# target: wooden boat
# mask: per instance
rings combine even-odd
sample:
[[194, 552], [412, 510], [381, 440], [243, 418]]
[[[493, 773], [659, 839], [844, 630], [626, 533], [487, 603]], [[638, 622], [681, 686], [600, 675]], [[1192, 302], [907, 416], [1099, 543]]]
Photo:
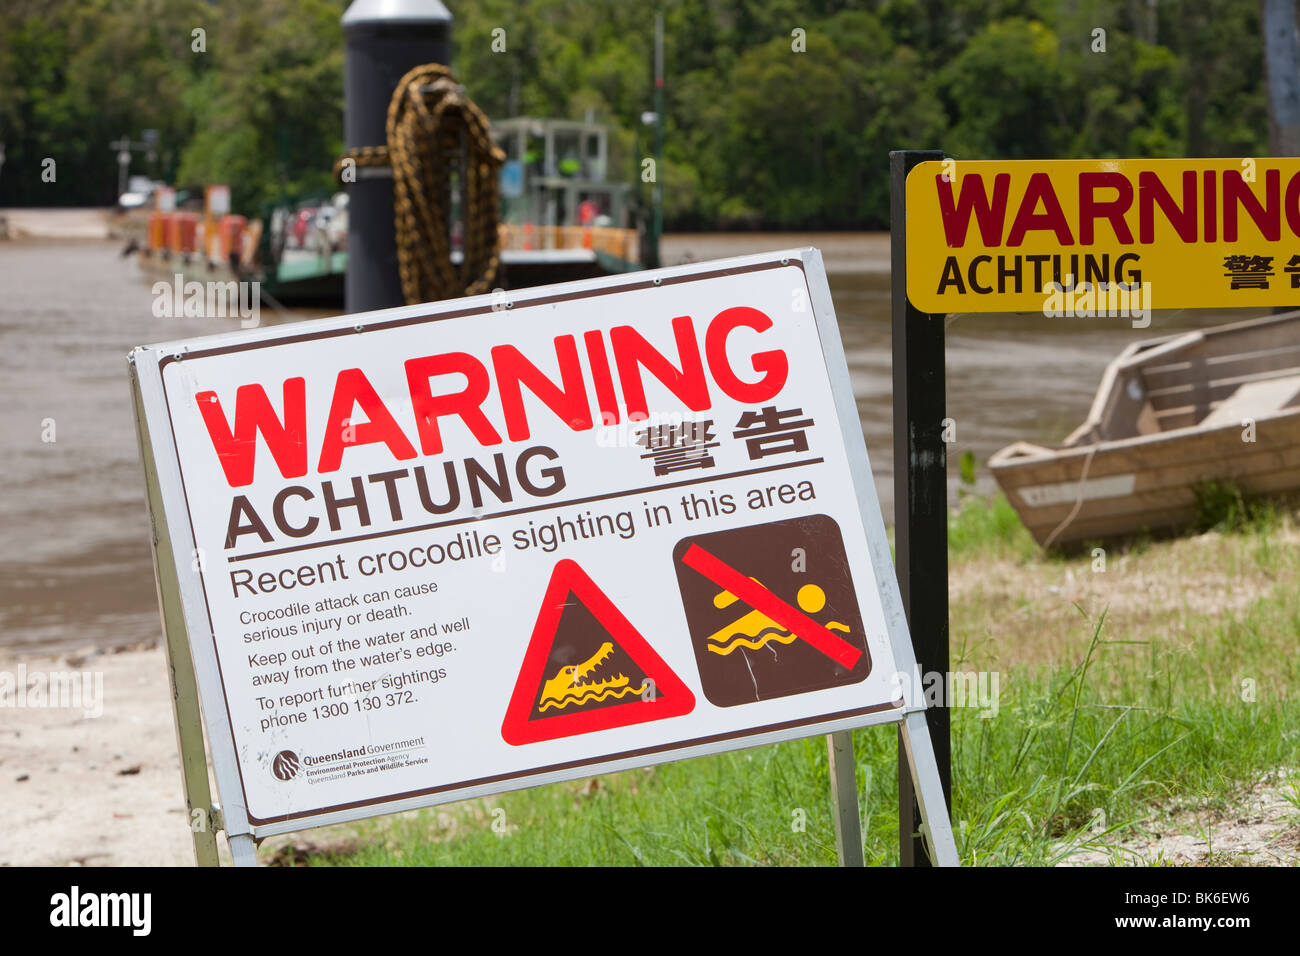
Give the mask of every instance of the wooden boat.
[[1000, 487], [1040, 546], [1065, 548], [1135, 533], [1175, 530], [1192, 524], [1198, 516], [1198, 492], [1212, 482], [1230, 482], [1247, 495], [1286, 495], [1300, 490], [1300, 311], [1135, 342], [1108, 366], [1086, 421], [1057, 448], [1017, 442], [995, 453], [988, 463]]

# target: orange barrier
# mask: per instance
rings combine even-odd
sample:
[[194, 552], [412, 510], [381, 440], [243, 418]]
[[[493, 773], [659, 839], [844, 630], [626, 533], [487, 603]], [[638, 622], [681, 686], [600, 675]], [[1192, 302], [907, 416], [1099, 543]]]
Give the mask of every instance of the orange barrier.
[[163, 246], [167, 251], [179, 249], [180, 245], [180, 226], [178, 213], [162, 213], [163, 234], [164, 238]]
[[629, 262], [639, 261], [638, 237], [635, 230], [611, 227], [547, 226], [536, 227], [530, 223], [525, 223], [520, 226], [508, 225], [502, 226], [502, 248], [515, 250], [550, 249], [591, 249], [608, 254]]
[[210, 263], [227, 262], [228, 249], [221, 232], [220, 221], [230, 213], [230, 187], [225, 185], [210, 185], [205, 187], [202, 226], [202, 243], [200, 247], [205, 253]]
[[258, 260], [258, 254], [262, 231], [262, 220], [254, 219], [246, 223], [239, 236], [239, 254], [240, 264], [245, 267], [250, 267], [256, 264]]
[[218, 250], [219, 256], [214, 260], [223, 263], [229, 262], [232, 252], [239, 256], [241, 250], [240, 237], [247, 223], [246, 216], [229, 214], [221, 217], [217, 227]]
[[165, 214], [157, 211], [149, 213], [147, 224], [147, 247], [150, 252], [161, 251], [166, 246], [165, 227]]
[[200, 216], [195, 213], [182, 212], [167, 214], [167, 246], [174, 253], [188, 254], [195, 252], [199, 220]]

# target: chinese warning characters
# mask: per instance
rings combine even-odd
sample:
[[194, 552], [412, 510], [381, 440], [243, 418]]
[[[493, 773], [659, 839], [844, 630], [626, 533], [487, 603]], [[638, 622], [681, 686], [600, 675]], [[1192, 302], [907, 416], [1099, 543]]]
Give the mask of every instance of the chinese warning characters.
[[[1273, 264], [1275, 256], [1239, 254], [1225, 256], [1223, 262], [1224, 277], [1229, 280], [1229, 288], [1233, 290], [1242, 289], [1270, 289], [1270, 280], [1276, 273]], [[1289, 256], [1282, 271], [1290, 277], [1289, 289], [1300, 289], [1300, 253]]]
[[[636, 433], [636, 443], [648, 450], [639, 457], [652, 460], [654, 475], [659, 476], [692, 469], [712, 468], [717, 464], [710, 450], [721, 446], [721, 442], [715, 440], [714, 421], [710, 419], [648, 426]], [[808, 451], [809, 445], [805, 430], [816, 423], [810, 418], [801, 418], [803, 412], [800, 407], [782, 411], [773, 404], [757, 410], [746, 410], [739, 417], [731, 437], [742, 440], [749, 459], [755, 461], [774, 455]]]

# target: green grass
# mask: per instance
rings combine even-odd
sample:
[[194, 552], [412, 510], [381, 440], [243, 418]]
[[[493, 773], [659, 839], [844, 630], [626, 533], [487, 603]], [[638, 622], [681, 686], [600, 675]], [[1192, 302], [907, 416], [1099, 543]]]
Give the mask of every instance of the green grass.
[[1201, 483], [1193, 489], [1196, 501], [1198, 529], [1202, 531], [1215, 530], [1230, 533], [1269, 530], [1277, 526], [1281, 513], [1277, 505], [1269, 499], [1249, 495], [1233, 482], [1214, 480]]
[[959, 506], [950, 514], [948, 531], [950, 560], [958, 560], [982, 555], [1005, 556], [1025, 560], [1037, 559], [1041, 553], [1033, 539], [1004, 495], [999, 493], [990, 499], [964, 495]]
[[[1137, 834], [1178, 799], [1226, 808], [1239, 788], [1275, 768], [1300, 766], [1300, 657], [1294, 650], [1300, 627], [1300, 589], [1291, 570], [1258, 598], [1236, 612], [1173, 610], [1154, 626], [1149, 616], [1129, 622], [1107, 613], [1080, 614], [1067, 657], [1048, 666], [1014, 663], [1015, 648], [1006, 648], [999, 669], [999, 709], [987, 718], [975, 707], [953, 709], [954, 819], [960, 853], [965, 864], [1048, 865], [1080, 847]], [[311, 865], [831, 865], [835, 859], [825, 739], [816, 738], [505, 794], [352, 825], [346, 843], [306, 854]], [[867, 862], [889, 865], [897, 861], [897, 748], [894, 728], [876, 728], [854, 732]], [[969, 500], [952, 520], [953, 561], [985, 561], [991, 553], [1022, 562], [1042, 560], [1007, 521], [1008, 505], [996, 499], [988, 504]], [[1274, 540], [1278, 524], [1252, 521], [1217, 546], [1226, 554], [1258, 561], [1286, 546]], [[1089, 558], [1052, 558], [1085, 574]], [[1147, 544], [1151, 555], [1170, 544]]]

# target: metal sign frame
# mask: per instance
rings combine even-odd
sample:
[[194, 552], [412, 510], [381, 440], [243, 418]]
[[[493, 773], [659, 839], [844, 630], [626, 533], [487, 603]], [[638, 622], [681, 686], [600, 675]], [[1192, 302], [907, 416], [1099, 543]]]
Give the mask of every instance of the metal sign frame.
[[[916, 797], [930, 854], [938, 865], [957, 865], [958, 860], [935, 753], [918, 688], [903, 680], [900, 707], [749, 734], [742, 741], [690, 744], [654, 753], [531, 774], [523, 778], [432, 793], [255, 826], [244, 803], [232, 727], [223, 694], [212, 626], [199, 573], [201, 560], [189, 517], [162, 379], [162, 364], [235, 342], [248, 348], [303, 336], [301, 324], [238, 332], [134, 349], [129, 358], [132, 393], [151, 518], [155, 572], [166, 645], [183, 778], [198, 864], [217, 864], [216, 829], [225, 830], [236, 865], [256, 865], [255, 842], [266, 836], [720, 752], [827, 734], [840, 863], [862, 863], [862, 847], [851, 729], [882, 724], [899, 724], [901, 767]], [[630, 290], [794, 264], [803, 270], [869, 553], [896, 671], [911, 674], [916, 663], [899, 586], [894, 570], [820, 252], [814, 249], [798, 249], [519, 291], [509, 295], [515, 309], [554, 300], [557, 289], [568, 297]], [[499, 294], [312, 321], [313, 330], [376, 330], [392, 323], [478, 313], [489, 316], [500, 307]], [[206, 722], [214, 774], [224, 804], [219, 810], [211, 803], [202, 721]]]
[[[925, 313], [915, 308], [907, 297], [906, 178], [911, 169], [922, 162], [944, 159], [942, 150], [905, 150], [890, 152], [891, 187], [891, 302], [896, 566], [901, 598], [913, 638], [919, 673], [946, 673], [950, 667], [949, 629], [947, 510], [947, 451], [943, 436], [946, 398], [945, 315]], [[924, 802], [904, 768], [904, 743], [900, 737], [899, 816], [900, 863], [905, 866], [925, 866], [929, 863], [921, 835]], [[951, 808], [950, 714], [946, 703], [926, 708], [925, 718], [933, 745], [945, 808]]]

